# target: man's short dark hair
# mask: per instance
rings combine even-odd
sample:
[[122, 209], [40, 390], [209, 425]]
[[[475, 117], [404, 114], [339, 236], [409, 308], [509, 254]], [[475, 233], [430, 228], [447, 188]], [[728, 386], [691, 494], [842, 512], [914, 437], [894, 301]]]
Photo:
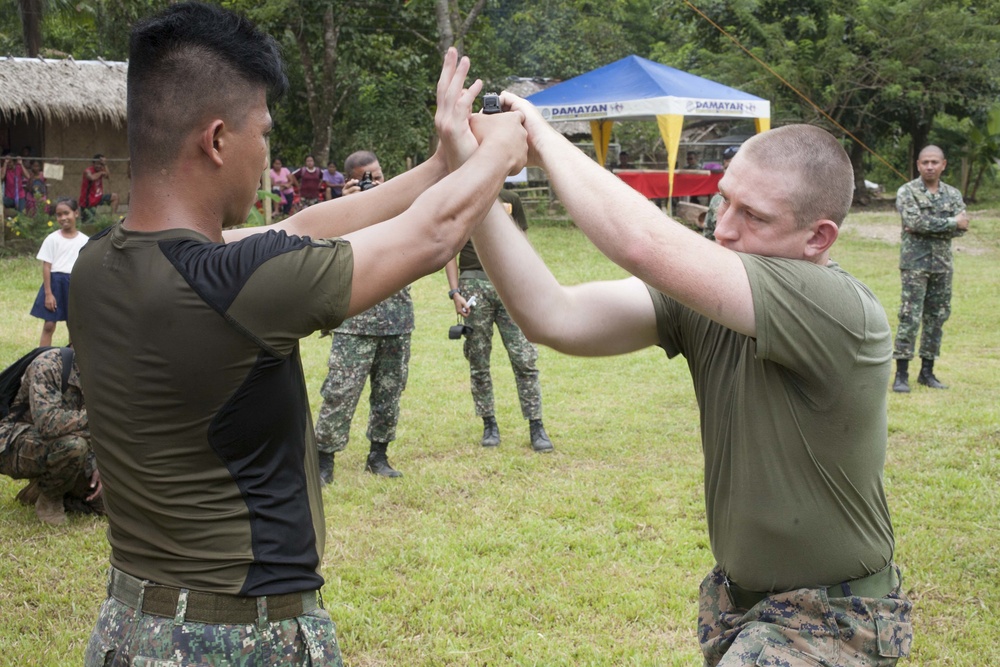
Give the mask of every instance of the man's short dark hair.
[[343, 168], [345, 173], [349, 175], [357, 168], [371, 164], [377, 161], [376, 155], [370, 151], [358, 151], [351, 154], [345, 159]]
[[176, 158], [184, 137], [210, 115], [238, 126], [244, 121], [254, 95], [263, 88], [270, 99], [277, 99], [287, 90], [288, 83], [278, 45], [273, 38], [256, 28], [248, 19], [226, 9], [195, 2], [186, 2], [171, 6], [162, 12], [140, 22], [133, 28], [130, 38], [128, 74], [128, 138], [133, 170], [140, 173], [144, 168], [160, 167]]
[[92, 161], [98, 161], [104, 158], [104, 154], [98, 153], [93, 156]]

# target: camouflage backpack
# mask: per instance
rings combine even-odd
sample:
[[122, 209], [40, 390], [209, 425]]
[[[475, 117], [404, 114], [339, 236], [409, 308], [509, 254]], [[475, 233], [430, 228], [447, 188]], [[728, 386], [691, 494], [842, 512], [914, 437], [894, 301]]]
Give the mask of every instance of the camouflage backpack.
[[[30, 363], [42, 353], [52, 349], [58, 349], [53, 347], [37, 347], [13, 363], [0, 373], [0, 419], [6, 419], [11, 412], [13, 402], [16, 398], [22, 382], [22, 378]], [[62, 371], [62, 393], [66, 391], [72, 366], [74, 352], [71, 347], [60, 348], [63, 366]], [[13, 419], [18, 419], [22, 415], [16, 414]]]

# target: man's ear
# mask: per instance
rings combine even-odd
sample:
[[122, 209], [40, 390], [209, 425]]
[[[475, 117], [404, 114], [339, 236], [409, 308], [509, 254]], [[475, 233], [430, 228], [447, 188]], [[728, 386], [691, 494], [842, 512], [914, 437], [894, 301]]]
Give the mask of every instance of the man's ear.
[[811, 234], [807, 241], [805, 251], [805, 259], [811, 259], [817, 257], [829, 250], [829, 249], [837, 239], [839, 234], [839, 226], [831, 220], [825, 219], [815, 221], [811, 227]]
[[204, 153], [218, 166], [222, 166], [223, 162], [222, 151], [226, 140], [224, 136], [225, 125], [221, 119], [215, 119], [210, 124], [205, 127], [200, 136], [199, 146]]

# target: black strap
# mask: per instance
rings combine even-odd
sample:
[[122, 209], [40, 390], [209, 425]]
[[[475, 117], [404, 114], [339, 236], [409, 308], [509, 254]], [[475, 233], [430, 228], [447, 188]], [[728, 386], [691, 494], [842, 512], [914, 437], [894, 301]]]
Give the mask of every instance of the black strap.
[[64, 395], [68, 387], [68, 380], [72, 369], [72, 365], [74, 357], [74, 350], [70, 347], [62, 347], [60, 350], [62, 362], [61, 390]]

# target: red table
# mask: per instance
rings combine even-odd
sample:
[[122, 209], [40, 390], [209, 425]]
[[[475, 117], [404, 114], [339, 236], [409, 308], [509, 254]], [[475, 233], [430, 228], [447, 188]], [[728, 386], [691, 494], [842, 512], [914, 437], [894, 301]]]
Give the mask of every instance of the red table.
[[[702, 170], [677, 170], [674, 175], [674, 188], [672, 193], [674, 197], [712, 195], [718, 192], [718, 183], [722, 176], [723, 172], [713, 172]], [[668, 172], [664, 170], [617, 170], [616, 174], [620, 179], [649, 199], [670, 197]]]

